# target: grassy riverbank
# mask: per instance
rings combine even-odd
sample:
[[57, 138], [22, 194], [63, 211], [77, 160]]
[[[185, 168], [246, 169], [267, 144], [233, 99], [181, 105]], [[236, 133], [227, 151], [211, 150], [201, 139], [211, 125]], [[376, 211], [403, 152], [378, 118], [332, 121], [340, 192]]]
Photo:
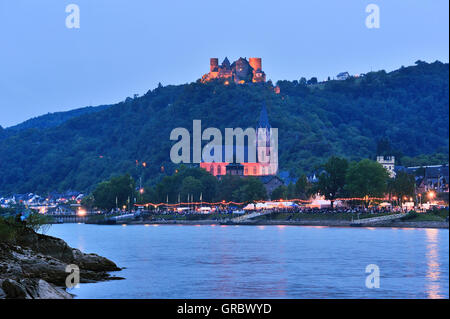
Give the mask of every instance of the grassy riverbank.
[[[298, 213], [279, 212], [256, 217], [239, 223], [231, 220], [238, 215], [220, 214], [190, 214], [186, 215], [172, 214], [167, 214], [151, 215], [150, 217], [137, 220], [120, 222], [126, 224], [178, 224], [191, 225], [200, 224], [204, 225], [213, 224], [244, 225], [291, 225], [314, 226], [352, 226], [354, 221], [390, 215], [393, 214], [374, 214], [364, 213], [360, 214], [348, 213], [332, 213], [328, 212]], [[370, 227], [403, 227], [426, 228], [448, 228], [448, 210], [441, 210], [425, 213], [415, 213], [405, 214], [404, 218], [393, 221], [386, 221], [370, 224]]]

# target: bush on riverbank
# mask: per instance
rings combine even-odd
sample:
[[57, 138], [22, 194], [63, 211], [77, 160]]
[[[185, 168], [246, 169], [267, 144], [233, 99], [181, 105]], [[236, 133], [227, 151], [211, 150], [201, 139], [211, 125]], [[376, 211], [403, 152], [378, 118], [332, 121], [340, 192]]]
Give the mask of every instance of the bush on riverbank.
[[19, 222], [12, 217], [0, 217], [0, 242], [14, 242], [23, 234], [26, 229], [31, 229], [36, 232], [40, 232], [45, 233], [50, 226], [49, 221], [49, 217], [37, 213], [33, 213], [35, 214], [31, 214], [27, 217], [25, 222]]
[[448, 221], [449, 212], [448, 209], [435, 209], [437, 210], [433, 210], [422, 213], [412, 212], [405, 216], [402, 220], [405, 221]]
[[14, 240], [16, 237], [16, 229], [9, 224], [5, 218], [0, 217], [0, 242], [7, 242], [14, 241]]

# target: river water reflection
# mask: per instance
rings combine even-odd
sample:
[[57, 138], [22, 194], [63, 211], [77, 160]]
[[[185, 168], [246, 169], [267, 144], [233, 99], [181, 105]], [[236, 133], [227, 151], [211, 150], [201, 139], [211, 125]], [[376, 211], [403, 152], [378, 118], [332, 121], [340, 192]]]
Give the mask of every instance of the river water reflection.
[[[449, 298], [449, 229], [348, 228], [290, 226], [183, 226], [179, 225], [149, 226], [106, 226], [75, 224], [52, 225], [48, 234], [66, 240], [68, 244], [85, 252], [93, 252], [111, 259], [126, 270], [116, 273], [127, 280], [82, 285], [70, 291], [80, 298]], [[366, 278], [365, 267], [370, 264], [376, 264], [380, 270], [380, 288], [370, 289], [365, 287]]]

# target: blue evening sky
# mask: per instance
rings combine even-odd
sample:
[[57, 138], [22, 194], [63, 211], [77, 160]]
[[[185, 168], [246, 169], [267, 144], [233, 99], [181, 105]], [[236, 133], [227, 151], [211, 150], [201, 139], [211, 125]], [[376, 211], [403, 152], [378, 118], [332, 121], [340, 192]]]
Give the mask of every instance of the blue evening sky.
[[[321, 80], [345, 70], [355, 74], [383, 69], [387, 71], [412, 64], [417, 60], [449, 62], [449, 0], [322, 0], [318, 1], [288, 0], [230, 0], [226, 1], [208, 0], [25, 0], [0, 0], [0, 125], [7, 127], [42, 114], [93, 105], [116, 103], [136, 93], [141, 95], [159, 84], [180, 84], [194, 81], [209, 70], [209, 57], [217, 57], [222, 61], [225, 56], [232, 60], [242, 57], [263, 57], [263, 70], [274, 82], [281, 79], [291, 80], [316, 76]], [[366, 14], [365, 9], [370, 2], [380, 6], [380, 29], [368, 29], [365, 24]], [[80, 29], [66, 29], [66, 6], [72, 2], [80, 6]]]

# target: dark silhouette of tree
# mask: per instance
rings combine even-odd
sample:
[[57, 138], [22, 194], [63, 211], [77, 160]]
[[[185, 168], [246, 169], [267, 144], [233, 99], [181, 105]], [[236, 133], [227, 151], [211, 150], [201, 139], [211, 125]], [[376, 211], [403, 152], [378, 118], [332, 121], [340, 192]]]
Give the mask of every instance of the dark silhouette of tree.
[[319, 180], [317, 185], [319, 193], [324, 196], [326, 199], [331, 201], [331, 206], [333, 209], [334, 201], [339, 194], [343, 191], [346, 181], [346, 177], [348, 166], [348, 161], [345, 159], [336, 157], [332, 157], [322, 166], [323, 172], [319, 176]]

